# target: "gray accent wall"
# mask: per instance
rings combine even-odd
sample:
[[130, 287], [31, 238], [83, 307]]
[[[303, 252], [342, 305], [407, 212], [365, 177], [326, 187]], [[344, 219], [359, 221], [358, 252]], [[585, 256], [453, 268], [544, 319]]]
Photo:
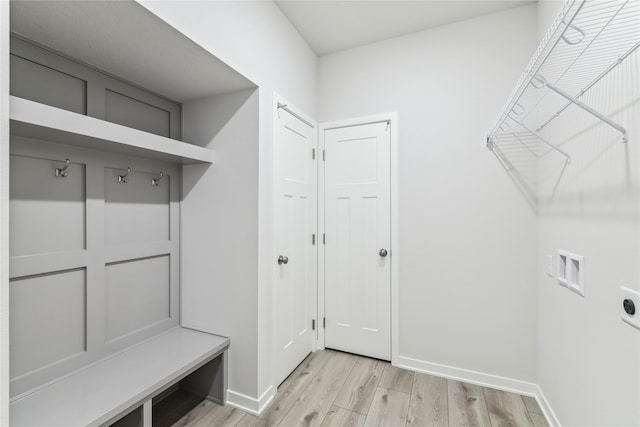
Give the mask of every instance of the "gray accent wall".
[[207, 141], [207, 146], [214, 149], [219, 162], [212, 166], [200, 165], [185, 165], [183, 169], [182, 238], [182, 322], [183, 326], [231, 337], [232, 344], [229, 349], [229, 390], [250, 390], [257, 374], [258, 308], [257, 280], [258, 220], [257, 203], [258, 197], [258, 112], [259, 96], [257, 90], [246, 90], [185, 104], [185, 138], [188, 142]]
[[[67, 251], [80, 251], [86, 249], [85, 218], [86, 207], [85, 182], [85, 165], [74, 162], [70, 164], [67, 170], [68, 176], [64, 179], [51, 179], [55, 167], [63, 167], [65, 163], [55, 156], [45, 157], [24, 156], [16, 154], [11, 156], [10, 167], [11, 186], [10, 190], [11, 212], [10, 255], [15, 257]], [[43, 215], [43, 205], [47, 210], [47, 215]]]
[[107, 89], [105, 92], [105, 106], [106, 113], [105, 120], [151, 133], [167, 137], [171, 137], [171, 112], [159, 107], [141, 101], [129, 96]]
[[[11, 135], [10, 215], [11, 397], [16, 396], [179, 324], [181, 170], [179, 165], [52, 143], [45, 134], [38, 140]], [[11, 37], [11, 95], [170, 138], [181, 139], [181, 105], [20, 38]], [[57, 176], [54, 170], [66, 167], [65, 159], [70, 159], [65, 178]], [[152, 179], [159, 179], [159, 185], [152, 185]]]
[[10, 93], [41, 103], [54, 106], [83, 115], [87, 115], [87, 104], [86, 100], [87, 88], [87, 82], [84, 80], [24, 58], [17, 55], [11, 55], [10, 68], [11, 75], [15, 77], [11, 79]]
[[104, 120], [162, 136], [180, 140], [182, 136], [181, 117], [181, 104], [150, 92], [88, 66], [32, 43], [12, 34], [11, 41], [11, 56], [10, 65], [11, 71], [10, 94], [16, 96]]
[[10, 280], [11, 316], [11, 378], [22, 376], [41, 368], [87, 351], [86, 340], [86, 268], [59, 271], [17, 278]]
[[[12, 250], [10, 259], [11, 351], [11, 396], [15, 397], [45, 383], [178, 325], [180, 321], [179, 293], [180, 279], [180, 216], [181, 170], [179, 165], [159, 161], [108, 153], [15, 136], [11, 137], [10, 241]], [[64, 166], [66, 157], [71, 160], [65, 177], [55, 177], [55, 169]], [[118, 176], [125, 174], [131, 168], [126, 184], [119, 182]], [[163, 175], [156, 187], [150, 181], [159, 178], [161, 171]]]

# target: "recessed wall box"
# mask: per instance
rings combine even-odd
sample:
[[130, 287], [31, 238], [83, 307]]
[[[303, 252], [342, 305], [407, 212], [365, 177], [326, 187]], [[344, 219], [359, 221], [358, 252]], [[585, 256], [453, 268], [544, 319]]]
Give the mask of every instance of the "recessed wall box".
[[565, 250], [558, 250], [558, 274], [557, 276], [559, 284], [567, 287], [578, 294], [584, 297], [584, 256], [572, 253]]
[[559, 283], [564, 286], [568, 286], [568, 272], [567, 265], [570, 257], [570, 253], [568, 251], [560, 250], [558, 252], [558, 267], [557, 278]]
[[566, 267], [567, 271], [567, 280], [569, 289], [577, 293], [582, 296], [584, 296], [584, 257], [580, 255], [570, 254]]

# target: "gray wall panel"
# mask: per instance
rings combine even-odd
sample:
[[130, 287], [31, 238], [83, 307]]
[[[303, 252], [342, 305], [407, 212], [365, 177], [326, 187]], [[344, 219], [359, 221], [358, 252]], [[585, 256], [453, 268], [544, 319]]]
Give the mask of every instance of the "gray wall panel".
[[11, 327], [10, 336], [11, 374], [12, 378], [19, 376], [69, 357], [86, 351], [86, 274], [85, 269], [72, 270], [14, 279], [10, 280]]
[[64, 166], [64, 162], [50, 159], [11, 155], [10, 166], [10, 213], [11, 217], [10, 238], [10, 257], [85, 249], [85, 165], [72, 162], [67, 170], [67, 178], [55, 177], [55, 168]]
[[106, 340], [112, 340], [152, 325], [170, 317], [170, 255], [165, 256], [155, 257], [110, 264], [106, 266], [105, 273], [106, 301]]
[[181, 104], [112, 76], [16, 36], [11, 35], [12, 69], [10, 94], [123, 125], [166, 137], [180, 140], [182, 136]]
[[151, 185], [151, 179], [159, 177], [160, 170], [154, 173], [133, 171], [128, 175], [126, 183], [118, 183], [118, 175], [124, 175], [127, 171], [105, 167], [105, 226], [104, 228], [106, 246], [161, 241], [168, 241], [170, 236], [170, 176], [165, 173], [158, 186]]
[[[20, 250], [10, 258], [12, 316], [23, 316], [15, 322], [29, 325], [31, 311], [13, 309], [22, 305], [43, 313], [51, 324], [48, 339], [42, 339], [44, 332], [19, 326], [12, 328], [13, 339], [27, 339], [27, 344], [12, 345], [12, 365], [11, 396], [16, 396], [179, 325], [180, 245], [180, 167], [170, 163], [80, 148], [11, 136], [12, 173], [10, 204], [14, 207], [10, 228], [14, 241], [13, 248]], [[60, 279], [57, 272], [75, 271], [80, 269], [86, 273], [86, 296], [81, 305], [71, 296], [72, 292], [63, 287], [61, 293], [51, 296], [47, 294]], [[86, 331], [85, 351], [76, 352], [65, 332], [80, 328]], [[52, 160], [68, 158], [72, 161], [66, 178], [55, 178], [53, 169], [65, 163]], [[51, 206], [82, 205], [83, 218], [74, 213], [52, 211]], [[75, 308], [81, 309], [84, 317], [58, 319], [60, 306], [73, 317]], [[134, 169], [126, 184], [118, 184], [117, 176], [126, 172], [127, 167]], [[161, 170], [165, 173], [159, 186], [151, 186], [151, 178], [157, 178]], [[71, 239], [70, 232], [84, 229], [81, 239]], [[18, 288], [27, 279], [36, 281], [37, 286]], [[47, 342], [61, 339], [62, 350]], [[60, 303], [58, 296], [72, 304], [71, 310]], [[43, 354], [34, 360], [34, 349]], [[45, 238], [53, 242], [47, 246], [43, 243]], [[79, 244], [62, 245], [77, 240]], [[14, 302], [15, 298], [29, 303]], [[61, 324], [63, 331], [56, 329]]]
[[106, 114], [105, 119], [108, 121], [162, 136], [170, 137], [170, 112], [158, 107], [119, 93], [107, 89], [105, 96]]
[[10, 87], [10, 93], [16, 96], [56, 107], [81, 114], [87, 114], [87, 84], [84, 80], [39, 64], [15, 55], [10, 56], [10, 70], [11, 74]]

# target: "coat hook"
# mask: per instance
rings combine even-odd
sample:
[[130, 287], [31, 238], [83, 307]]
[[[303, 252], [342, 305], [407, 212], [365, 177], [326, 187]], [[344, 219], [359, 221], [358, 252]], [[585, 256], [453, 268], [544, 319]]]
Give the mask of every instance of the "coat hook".
[[55, 176], [58, 177], [67, 177], [67, 173], [66, 171], [70, 164], [70, 160], [68, 159], [69, 158], [65, 159], [65, 166], [62, 168], [55, 168]]
[[118, 175], [118, 182], [121, 183], [126, 183], [128, 182], [127, 177], [131, 172], [131, 168], [129, 167], [128, 166], [126, 174], [122, 175]]
[[163, 178], [163, 172], [160, 172], [160, 174], [158, 178], [157, 179], [153, 179], [151, 180], [151, 184], [154, 186], [159, 186], [159, 184], [160, 180]]

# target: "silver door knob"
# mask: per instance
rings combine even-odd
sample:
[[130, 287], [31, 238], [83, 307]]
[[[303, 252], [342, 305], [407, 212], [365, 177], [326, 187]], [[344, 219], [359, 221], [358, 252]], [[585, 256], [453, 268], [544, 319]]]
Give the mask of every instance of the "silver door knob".
[[385, 249], [380, 249], [379, 254], [379, 256], [384, 258], [385, 257], [388, 255], [388, 251]]
[[280, 255], [277, 260], [279, 265], [284, 264], [288, 264], [288, 260], [289, 261], [287, 256]]

